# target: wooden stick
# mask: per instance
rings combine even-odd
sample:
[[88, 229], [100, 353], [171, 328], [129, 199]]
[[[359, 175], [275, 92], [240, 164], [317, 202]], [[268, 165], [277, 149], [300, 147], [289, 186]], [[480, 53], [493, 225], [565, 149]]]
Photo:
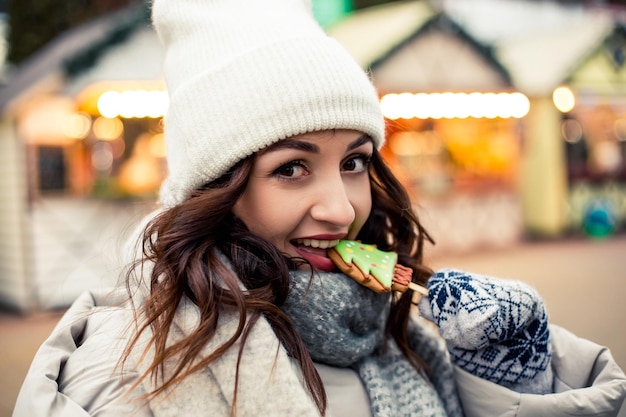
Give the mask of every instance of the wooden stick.
[[415, 283], [411, 282], [409, 284], [409, 288], [423, 295], [424, 296], [428, 296], [428, 292], [427, 288], [421, 286]]

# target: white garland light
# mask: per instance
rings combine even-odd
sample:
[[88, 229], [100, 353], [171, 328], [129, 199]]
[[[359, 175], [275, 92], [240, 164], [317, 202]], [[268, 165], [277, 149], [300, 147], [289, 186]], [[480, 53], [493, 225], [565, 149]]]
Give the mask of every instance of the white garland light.
[[530, 107], [530, 102], [524, 94], [518, 92], [510, 93], [460, 93], [445, 92], [441, 93], [414, 93], [387, 94], [381, 98], [381, 107], [386, 118], [393, 119], [409, 119], [413, 118], [426, 119], [430, 118], [435, 119], [469, 118], [522, 118], [528, 114]]
[[100, 95], [97, 104], [98, 111], [103, 117], [112, 118], [116, 117], [129, 118], [158, 118], [164, 116], [169, 103], [168, 99], [167, 92], [162, 90], [126, 90], [121, 92], [115, 91], [107, 91]]

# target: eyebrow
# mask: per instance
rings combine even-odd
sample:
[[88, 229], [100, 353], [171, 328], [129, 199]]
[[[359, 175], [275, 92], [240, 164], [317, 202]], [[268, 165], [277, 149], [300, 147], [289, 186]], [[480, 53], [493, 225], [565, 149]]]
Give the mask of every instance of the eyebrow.
[[[294, 149], [314, 153], [319, 153], [320, 149], [319, 146], [311, 142], [288, 138], [277, 142], [269, 146], [260, 152], [264, 153], [274, 151], [281, 149]], [[352, 150], [372, 141], [371, 136], [364, 134], [348, 145], [348, 150]]]
[[369, 142], [373, 142], [372, 138], [368, 135], [364, 134], [357, 139], [348, 146], [348, 150], [352, 150], [361, 146]]

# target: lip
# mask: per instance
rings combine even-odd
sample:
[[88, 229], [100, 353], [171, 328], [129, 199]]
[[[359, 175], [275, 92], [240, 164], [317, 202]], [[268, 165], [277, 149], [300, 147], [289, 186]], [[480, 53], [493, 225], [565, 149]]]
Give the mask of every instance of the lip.
[[334, 234], [321, 234], [302, 237], [298, 238], [299, 239], [307, 239], [326, 240], [339, 240], [344, 239], [347, 235], [347, 233], [336, 233]]
[[[336, 268], [335, 264], [331, 261], [326, 252], [326, 248], [332, 246], [342, 239], [346, 238], [347, 233], [324, 233], [320, 234], [305, 236], [294, 239], [291, 242], [299, 256], [308, 261], [312, 267], [318, 270], [326, 272], [333, 272]], [[319, 241], [316, 243], [310, 241], [312, 241]]]

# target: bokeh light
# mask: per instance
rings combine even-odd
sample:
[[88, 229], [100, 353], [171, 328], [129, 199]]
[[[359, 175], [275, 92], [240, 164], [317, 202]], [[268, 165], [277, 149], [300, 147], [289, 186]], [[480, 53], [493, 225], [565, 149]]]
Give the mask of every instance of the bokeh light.
[[414, 94], [408, 93], [394, 94], [387, 94], [381, 98], [381, 107], [385, 116], [389, 119], [410, 119], [414, 118], [423, 119], [448, 119], [473, 117], [474, 118], [521, 118], [527, 115], [530, 109], [530, 102], [524, 94], [518, 92], [510, 93], [493, 93], [489, 92], [485, 93], [475, 92], [469, 93], [460, 93], [444, 92], [442, 93], [422, 93]]
[[66, 118], [65, 123], [65, 133], [69, 138], [76, 139], [84, 139], [88, 135], [91, 128], [91, 120], [90, 116], [82, 112], [80, 112], [71, 114]]
[[99, 117], [94, 121], [93, 126], [93, 131], [95, 135], [98, 139], [110, 141], [118, 138], [122, 135], [124, 128], [123, 123], [120, 119], [116, 117], [112, 118], [103, 117]]
[[97, 102], [97, 108], [99, 113], [103, 116], [109, 118], [119, 117], [126, 118], [158, 118], [164, 116], [168, 106], [169, 100], [166, 92], [161, 90], [126, 90], [121, 92], [115, 91], [107, 91], [101, 94]]
[[565, 86], [562, 86], [555, 89], [553, 93], [553, 100], [554, 104], [559, 111], [563, 113], [567, 113], [571, 111], [575, 106], [575, 98], [574, 94], [570, 88]]

